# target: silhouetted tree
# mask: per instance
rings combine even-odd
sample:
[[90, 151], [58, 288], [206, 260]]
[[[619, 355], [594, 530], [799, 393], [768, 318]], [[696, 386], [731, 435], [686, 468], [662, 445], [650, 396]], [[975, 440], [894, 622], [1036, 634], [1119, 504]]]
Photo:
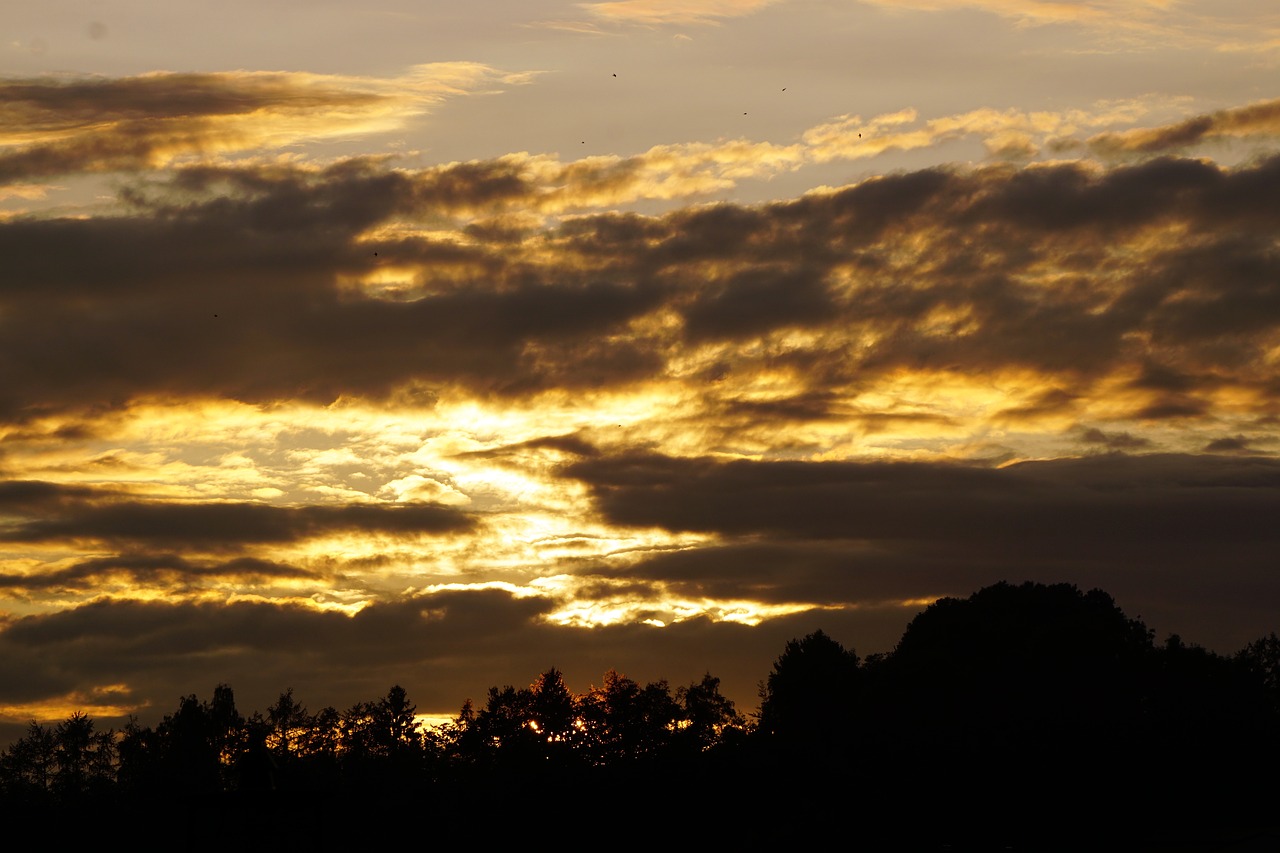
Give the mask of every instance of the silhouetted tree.
[[299, 774], [305, 787], [315, 789], [327, 789], [335, 787], [339, 781], [342, 725], [342, 716], [333, 706], [327, 706], [308, 719], [309, 724], [303, 729], [296, 740], [297, 750], [300, 762]]
[[211, 700], [204, 704], [204, 709], [208, 723], [208, 736], [217, 760], [223, 791], [239, 787], [242, 758], [249, 748], [248, 732], [245, 719], [237, 710], [232, 688], [226, 684], [219, 684], [214, 689]]
[[861, 686], [859, 659], [852, 649], [848, 650], [819, 630], [800, 639], [791, 640], [775, 663], [762, 689], [758, 728], [762, 735], [813, 744], [822, 743], [829, 748], [850, 736]]
[[704, 751], [721, 742], [727, 734], [745, 731], [746, 722], [742, 715], [738, 713], [733, 702], [720, 693], [720, 679], [707, 672], [700, 681], [677, 689], [676, 700], [680, 707], [683, 724], [679, 731], [680, 739], [689, 743], [698, 751]]
[[467, 697], [457, 715], [450, 723], [442, 727], [438, 733], [440, 748], [447, 762], [454, 767], [470, 766], [479, 760], [483, 749], [482, 737], [477, 724], [477, 716], [472, 700]]
[[1261, 757], [1273, 750], [1267, 742], [1275, 715], [1264, 679], [1259, 679], [1257, 673], [1203, 647], [1184, 643], [1179, 635], [1171, 634], [1155, 658], [1154, 674], [1149, 679], [1143, 719], [1144, 731], [1152, 741], [1151, 753], [1164, 761], [1171, 772], [1193, 768], [1206, 778], [1221, 772], [1222, 762], [1230, 755], [1237, 762], [1247, 756]]
[[563, 681], [562, 673], [553, 667], [541, 674], [531, 686], [531, 697], [529, 707], [531, 727], [537, 732], [542, 742], [549, 745], [558, 752], [570, 746], [574, 735], [577, 712], [574, 698]]
[[1151, 801], [1135, 783], [1134, 772], [1151, 772], [1155, 741], [1151, 732], [1155, 651], [1150, 632], [1140, 621], [1127, 618], [1110, 596], [1099, 590], [1084, 592], [1069, 584], [1000, 583], [981, 589], [965, 599], [943, 598], [914, 617], [893, 652], [868, 670], [864, 725], [875, 734], [872, 757], [890, 789], [910, 790], [938, 814], [939, 826], [959, 824], [976, 811], [999, 802], [1008, 817], [998, 829], [1008, 835], [982, 843], [1025, 843], [1066, 811], [1081, 815], [1071, 827], [1057, 827], [1058, 834], [1094, 831], [1108, 819], [1120, 820], [1121, 809], [1151, 808]]
[[[1141, 723], [1135, 718], [1145, 670], [1153, 652], [1151, 633], [1140, 621], [1127, 618], [1109, 595], [1097, 589], [1083, 594], [1071, 584], [998, 584], [983, 588], [966, 599], [942, 598], [913, 618], [892, 654], [877, 671], [880, 696], [895, 706], [886, 714], [906, 726], [922, 728], [951, 748], [962, 743], [989, 757], [997, 751], [1031, 757], [1025, 741], [1033, 737], [1062, 756], [1078, 755], [1077, 749], [1109, 749], [1100, 741], [1128, 737]], [[934, 748], [915, 738], [922, 749]], [[1041, 736], [1053, 731], [1052, 741]]]
[[396, 755], [420, 753], [423, 747], [421, 732], [421, 726], [416, 717], [416, 705], [410, 702], [404, 688], [399, 685], [393, 685], [386, 696], [379, 701], [379, 723], [385, 726], [385, 738], [389, 754]]
[[105, 792], [115, 781], [117, 753], [113, 731], [95, 732], [93, 720], [82, 712], [75, 712], [66, 720], [59, 724], [54, 731], [56, 769], [53, 781], [54, 790], [62, 799], [79, 798], [92, 794]]
[[518, 689], [508, 685], [500, 689], [495, 686], [489, 688], [485, 707], [477, 714], [475, 727], [487, 761], [496, 761], [508, 766], [532, 764], [542, 753], [537, 747], [542, 735], [533, 728], [533, 692], [527, 688]]
[[681, 715], [680, 707], [672, 697], [666, 680], [651, 682], [644, 687], [613, 670], [608, 670], [600, 687], [594, 687], [578, 699], [579, 717], [585, 748], [593, 763], [601, 765], [659, 755], [671, 744]]
[[0, 761], [0, 782], [6, 795], [16, 800], [43, 800], [52, 790], [57, 768], [57, 743], [53, 730], [34, 721], [29, 724], [26, 734], [8, 747]]
[[216, 736], [207, 708], [194, 694], [180, 698], [178, 710], [164, 718], [157, 728], [157, 759], [159, 764], [160, 782], [168, 792], [210, 793], [222, 789], [220, 746], [222, 739]]
[[307, 730], [311, 727], [312, 722], [305, 708], [293, 698], [293, 689], [289, 688], [285, 693], [280, 694], [276, 702], [268, 708], [267, 719], [271, 726], [271, 732], [267, 740], [267, 745], [277, 760], [282, 762], [290, 760], [300, 749]]
[[1274, 712], [1280, 715], [1280, 638], [1274, 631], [1266, 636], [1250, 643], [1237, 653], [1235, 657], [1236, 662], [1248, 672], [1265, 691]]
[[122, 731], [118, 744], [119, 768], [117, 774], [117, 782], [130, 796], [140, 797], [149, 792], [159, 789], [162, 783], [162, 750], [157, 730], [140, 725], [136, 718], [131, 716]]

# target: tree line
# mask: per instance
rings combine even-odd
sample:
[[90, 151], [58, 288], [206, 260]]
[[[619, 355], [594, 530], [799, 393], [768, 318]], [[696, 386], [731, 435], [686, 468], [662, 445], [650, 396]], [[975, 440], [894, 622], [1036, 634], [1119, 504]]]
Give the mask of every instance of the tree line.
[[[491, 687], [481, 708], [467, 700], [449, 726], [425, 728], [403, 687], [349, 708], [308, 711], [288, 689], [264, 712], [240, 713], [231, 686], [218, 685], [208, 700], [187, 696], [154, 728], [131, 721], [121, 730], [101, 730], [82, 712], [52, 726], [35, 723], [0, 755], [0, 805], [16, 811], [58, 810], [93, 805], [125, 810], [162, 802], [186, 814], [255, 815], [259, 824], [285, 805], [287, 814], [415, 807], [458, 816], [501, 805], [508, 812], [575, 805], [583, 814], [643, 806], [694, 819], [713, 814], [804, 814], [789, 832], [838, 827], [852, 804], [881, 821], [860, 830], [888, 840], [909, 817], [924, 843], [1061, 839], [1074, 843], [1099, 826], [1120, 822], [1134, 832], [1223, 833], [1230, 826], [1267, 827], [1280, 786], [1280, 639], [1273, 633], [1226, 657], [1170, 636], [1161, 644], [1140, 620], [1129, 619], [1103, 591], [1056, 585], [1000, 583], [962, 599], [942, 598], [913, 618], [894, 650], [864, 659], [820, 630], [787, 643], [760, 686], [760, 706], [748, 717], [739, 712], [713, 675], [673, 690], [665, 679], [643, 685], [613, 670], [585, 693], [573, 694], [553, 666], [524, 687]], [[774, 820], [751, 831], [750, 839], [783, 826]]]

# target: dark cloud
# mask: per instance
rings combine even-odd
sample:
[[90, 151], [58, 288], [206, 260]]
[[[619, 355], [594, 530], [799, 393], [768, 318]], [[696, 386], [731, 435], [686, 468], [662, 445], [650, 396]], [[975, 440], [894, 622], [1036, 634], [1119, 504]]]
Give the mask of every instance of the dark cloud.
[[725, 401], [723, 413], [730, 417], [739, 416], [751, 422], [760, 421], [775, 423], [791, 421], [803, 422], [820, 421], [854, 416], [846, 408], [839, 396], [832, 392], [814, 391], [767, 400], [735, 398]]
[[835, 307], [834, 300], [821, 279], [820, 273], [804, 270], [771, 270], [752, 267], [735, 275], [712, 294], [700, 293], [697, 299], [684, 313], [686, 335], [693, 341], [744, 338], [787, 327], [821, 325], [830, 317]]
[[1131, 153], [1150, 154], [1182, 149], [1205, 141], [1217, 139], [1280, 136], [1280, 100], [1268, 100], [1246, 106], [1192, 117], [1183, 121], [1165, 126], [1099, 134], [1089, 139], [1087, 144], [1096, 151], [1105, 154], [1122, 154]]
[[245, 503], [168, 503], [122, 498], [104, 499], [101, 493], [40, 483], [0, 483], [0, 501], [7, 503], [14, 519], [0, 535], [1, 540], [12, 542], [92, 541], [117, 544], [142, 543], [159, 548], [184, 547], [205, 550], [224, 551], [257, 544], [294, 542], [330, 533], [359, 530], [374, 534], [409, 535], [445, 535], [471, 531], [477, 522], [461, 510], [432, 504], [387, 505], [373, 504], [287, 507]]
[[[324, 701], [340, 702], [343, 693], [382, 693], [397, 677], [413, 676], [415, 668], [438, 658], [445, 661], [468, 645], [480, 661], [524, 630], [546, 605], [535, 599], [516, 600], [501, 592], [445, 593], [426, 599], [408, 599], [373, 605], [353, 616], [295, 606], [263, 603], [173, 604], [133, 601], [101, 601], [50, 615], [15, 620], [0, 635], [7, 653], [26, 655], [33, 677], [46, 666], [57, 667], [65, 681], [53, 686], [54, 677], [18, 681], [0, 679], [8, 688], [7, 702], [31, 700], [32, 681], [45, 682], [47, 689], [69, 691], [87, 686], [84, 681], [126, 683], [146, 698], [168, 700], [148, 692], [157, 689], [208, 690], [202, 679], [226, 680], [262, 697], [290, 686], [326, 684]], [[192, 655], [210, 658], [202, 673], [181, 674], [193, 667]]]
[[254, 136], [250, 127], [228, 129], [215, 120], [236, 117], [262, 123], [270, 113], [288, 113], [297, 116], [347, 110], [360, 113], [388, 100], [388, 96], [354, 89], [333, 81], [326, 86], [302, 75], [275, 73], [158, 73], [126, 78], [72, 78], [0, 79], [0, 120], [9, 132], [35, 140], [24, 146], [0, 151], [0, 182], [24, 181], [76, 172], [132, 171], [151, 167], [174, 153], [215, 149], [226, 140]]
[[627, 570], [625, 577], [658, 582], [678, 596], [724, 600], [745, 599], [773, 604], [806, 603], [828, 607], [869, 606], [920, 597], [923, 589], [939, 595], [955, 586], [966, 588], [981, 575], [996, 572], [993, 568], [982, 570], [923, 548], [913, 550], [887, 547], [878, 543], [814, 541], [764, 541], [749, 539], [728, 544], [689, 548], [658, 554]]
[[349, 105], [369, 101], [374, 95], [342, 91], [336, 86], [315, 88], [309, 91], [298, 83], [301, 78], [281, 73], [157, 73], [124, 78], [41, 78], [0, 80], [1, 113], [9, 127], [26, 131], [57, 130], [90, 126], [105, 120], [183, 118], [198, 115], [228, 115], [250, 113], [285, 103], [310, 110], [336, 103]]
[[1090, 444], [1100, 444], [1110, 449], [1119, 451], [1144, 449], [1150, 447], [1152, 443], [1149, 439], [1131, 435], [1128, 431], [1117, 433], [1107, 433], [1097, 428], [1085, 428], [1080, 431], [1080, 440]]
[[1034, 399], [1023, 405], [1006, 408], [997, 413], [997, 418], [1013, 421], [1030, 421], [1043, 416], [1056, 415], [1070, 410], [1079, 396], [1059, 388], [1051, 388], [1039, 393]]
[[1226, 182], [1221, 167], [1197, 160], [1165, 158], [1130, 166], [1115, 168], [1101, 176], [1083, 165], [1035, 166], [1018, 169], [1007, 167], [987, 172], [993, 176], [1000, 175], [1003, 179], [988, 182], [962, 215], [980, 222], [1014, 224], [1033, 233], [1040, 230], [1085, 230], [1089, 232], [1140, 227], [1160, 220], [1203, 202]]
[[1130, 383], [1130, 387], [1161, 392], [1183, 393], [1202, 387], [1206, 384], [1203, 378], [1190, 375], [1167, 365], [1155, 364], [1147, 364], [1143, 366], [1142, 373]]
[[262, 559], [242, 557], [222, 562], [201, 562], [189, 560], [175, 554], [126, 554], [80, 561], [69, 567], [35, 573], [0, 573], [0, 588], [28, 594], [43, 590], [84, 592], [93, 590], [103, 583], [113, 581], [127, 583], [134, 588], [154, 586], [190, 588], [209, 582], [232, 582], [252, 584], [270, 580], [316, 579], [318, 575], [311, 571]]
[[10, 512], [29, 512], [33, 510], [39, 511], [90, 499], [108, 497], [110, 493], [96, 488], [52, 483], [42, 481], [0, 480], [0, 508]]
[[566, 435], [546, 436], [479, 451], [469, 451], [458, 455], [463, 457], [486, 458], [498, 458], [521, 454], [525, 451], [551, 450], [560, 453], [581, 457], [596, 457], [599, 453], [598, 447], [577, 434], [564, 434]]
[[1132, 413], [1132, 417], [1145, 420], [1171, 420], [1200, 418], [1206, 416], [1210, 410], [1209, 404], [1204, 401], [1180, 395], [1167, 395], [1138, 408]]
[[[578, 387], [651, 374], [659, 365], [654, 355], [627, 340], [607, 341], [597, 337], [657, 305], [658, 295], [630, 285], [588, 281], [554, 286], [514, 283], [510, 288], [461, 290], [404, 303], [344, 295], [318, 267], [338, 264], [331, 239], [314, 242], [324, 229], [282, 235], [273, 247], [247, 222], [202, 230], [190, 222], [159, 226], [137, 222], [29, 223], [6, 236], [29, 258], [45, 246], [52, 257], [95, 257], [99, 268], [91, 274], [88, 261], [58, 260], [36, 276], [22, 277], [22, 291], [9, 299], [4, 348], [11, 355], [0, 394], [0, 413], [13, 417], [63, 409], [89, 401], [119, 406], [140, 395], [218, 394], [245, 400], [301, 399], [327, 403], [343, 395], [385, 395], [409, 381], [468, 384], [479, 390], [513, 393], [554, 386]], [[34, 291], [50, 280], [67, 280], [67, 287]], [[575, 340], [593, 356], [585, 360], [578, 348], [563, 349]], [[181, 277], [183, 287], [172, 288], [174, 276]], [[141, 242], [129, 236], [146, 231]]]
[[1280, 464], [1273, 460], [1165, 455], [1091, 457], [1019, 464], [998, 468], [936, 463], [874, 462], [751, 462], [636, 454], [579, 461], [563, 468], [566, 475], [586, 482], [606, 518], [613, 523], [730, 535], [880, 542], [944, 543], [971, 553], [1029, 548], [1042, 553], [1090, 554], [1109, 548], [1164, 543], [1232, 543], [1247, 548], [1273, 547], [1280, 533], [1266, 520], [1280, 508]]
[[1254, 452], [1249, 440], [1243, 436], [1235, 436], [1216, 439], [1208, 443], [1204, 448], [1206, 452], [1215, 453], [1247, 453]]
[[614, 523], [716, 534], [720, 542], [652, 556], [627, 571], [601, 576], [635, 578], [693, 598], [739, 597], [776, 604], [810, 603], [833, 608], [873, 608], [886, 602], [959, 594], [1003, 579], [1067, 582], [1106, 589], [1159, 632], [1179, 631], [1211, 647], [1230, 652], [1271, 630], [1280, 600], [1280, 581], [1273, 569], [1278, 534], [1271, 520], [1280, 508], [1280, 463], [1250, 454], [1195, 456], [1164, 454], [1129, 456], [1112, 453], [991, 468], [929, 463], [838, 463], [732, 462], [637, 455], [579, 461], [565, 470], [587, 483], [606, 518]]

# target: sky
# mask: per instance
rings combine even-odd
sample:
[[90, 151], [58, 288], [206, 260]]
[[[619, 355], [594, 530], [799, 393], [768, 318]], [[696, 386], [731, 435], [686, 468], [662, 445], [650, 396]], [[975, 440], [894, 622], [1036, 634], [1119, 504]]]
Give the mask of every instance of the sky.
[[0, 735], [84, 710], [103, 724], [156, 721], [184, 696], [231, 684], [242, 711], [263, 710], [288, 688], [311, 710], [372, 700], [400, 683], [423, 714], [450, 715], [494, 685], [524, 685], [553, 665], [582, 693], [612, 668], [636, 680], [691, 684], [710, 671], [745, 713], [785, 642], [820, 628], [861, 655], [890, 651], [912, 617], [931, 602], [1003, 580], [1097, 586], [1154, 630], [1228, 654], [1280, 626], [1280, 10], [1272, 0], [690, 0], [411, 2], [51, 2], [0, 7]]

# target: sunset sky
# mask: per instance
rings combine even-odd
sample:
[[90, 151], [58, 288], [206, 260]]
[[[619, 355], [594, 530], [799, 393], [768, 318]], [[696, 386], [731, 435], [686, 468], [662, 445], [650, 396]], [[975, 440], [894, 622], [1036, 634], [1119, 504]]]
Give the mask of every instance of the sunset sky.
[[696, 0], [401, 2], [51, 0], [0, 7], [0, 735], [80, 710], [115, 726], [131, 714], [153, 724], [185, 695], [230, 683], [242, 711], [263, 710], [287, 687], [312, 711], [377, 698], [398, 682], [423, 713], [449, 714], [493, 685], [524, 685], [552, 665], [581, 693], [612, 667], [635, 679], [687, 684], [710, 671], [744, 712], [786, 641], [820, 628], [862, 655], [888, 651], [923, 605], [1004, 579], [1101, 587], [1153, 629], [1229, 654], [1280, 625], [1280, 9], [1273, 0]]

